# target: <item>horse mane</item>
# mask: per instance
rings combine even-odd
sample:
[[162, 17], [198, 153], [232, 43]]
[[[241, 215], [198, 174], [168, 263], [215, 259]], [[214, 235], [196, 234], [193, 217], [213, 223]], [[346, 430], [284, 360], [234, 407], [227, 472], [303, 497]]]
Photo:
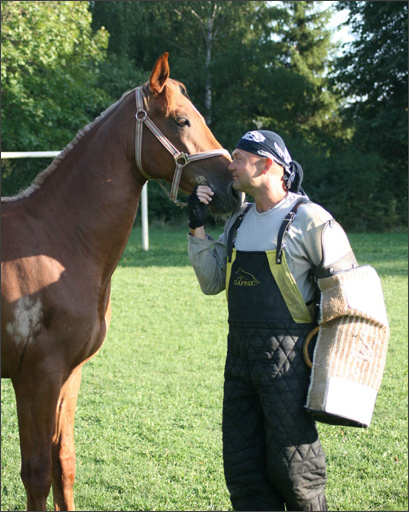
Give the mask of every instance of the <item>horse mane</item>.
[[118, 106], [122, 103], [125, 98], [131, 94], [134, 90], [132, 90], [124, 93], [120, 99], [111, 105], [90, 123], [80, 130], [75, 137], [55, 158], [47, 168], [39, 173], [28, 187], [20, 192], [16, 195], [8, 197], [1, 197], [1, 202], [11, 202], [26, 198], [33, 194], [37, 190], [40, 188], [47, 179], [58, 167], [67, 156], [78, 144], [84, 137], [91, 130], [103, 120]]

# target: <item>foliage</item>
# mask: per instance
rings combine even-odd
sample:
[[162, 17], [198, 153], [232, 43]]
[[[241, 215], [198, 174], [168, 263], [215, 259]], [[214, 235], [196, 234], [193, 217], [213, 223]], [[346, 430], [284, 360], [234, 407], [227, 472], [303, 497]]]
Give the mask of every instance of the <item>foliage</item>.
[[[90, 26], [91, 16], [86, 2], [56, 1], [1, 1], [1, 56], [2, 102], [1, 113], [2, 135], [2, 148], [6, 151], [60, 150], [75, 136], [76, 132], [91, 120], [110, 103], [103, 89], [96, 87], [100, 64], [105, 59], [109, 33], [102, 28], [93, 33]], [[41, 162], [22, 162], [6, 161], [3, 171], [3, 194], [16, 193], [15, 173], [28, 174], [31, 180], [40, 169]], [[27, 176], [16, 185], [28, 185]]]
[[[192, 100], [201, 112], [209, 119], [216, 115], [223, 100], [215, 104], [212, 109], [207, 111], [205, 82], [211, 74], [212, 100], [217, 101], [218, 94], [215, 83], [221, 74], [226, 79], [232, 67], [237, 71], [250, 55], [249, 50], [242, 54], [240, 61], [236, 60], [241, 50], [252, 44], [257, 44], [256, 30], [261, 34], [259, 27], [267, 10], [263, 2], [243, 2], [237, 3], [232, 1], [200, 2], [183, 1], [167, 2], [156, 1], [144, 2], [119, 2], [104, 1], [92, 3], [93, 25], [96, 29], [104, 25], [111, 35], [109, 53], [117, 58], [125, 54], [144, 69], [151, 69], [154, 59], [165, 51], [170, 51], [172, 75], [185, 83]], [[250, 31], [248, 19], [255, 19]], [[211, 55], [210, 60], [206, 60], [206, 56], [209, 51]], [[126, 19], [125, 26], [119, 21]], [[132, 30], [136, 25], [139, 30]], [[211, 128], [215, 130], [214, 121]]]
[[[163, 226], [150, 228], [150, 251], [141, 250], [141, 230], [138, 226], [133, 233], [112, 282], [112, 321], [107, 338], [98, 355], [84, 365], [82, 383], [77, 408], [75, 432], [77, 454], [76, 503], [78, 510], [231, 510], [223, 473], [221, 421], [224, 364], [226, 351], [227, 319], [225, 294], [203, 296], [188, 260], [186, 229], [172, 230]], [[371, 425], [367, 430], [318, 424], [327, 459], [328, 478], [327, 495], [329, 508], [333, 511], [386, 510], [407, 511], [407, 438], [407, 375], [407, 232], [386, 234], [350, 235], [351, 243], [360, 264], [370, 263], [381, 275], [391, 330], [386, 366]], [[2, 389], [1, 439], [2, 443], [1, 495], [2, 510], [25, 510], [24, 488], [19, 475], [20, 458], [14, 392], [10, 382], [4, 378]], [[216, 238], [219, 229], [209, 232]]]
[[[370, 199], [370, 215], [380, 229], [391, 228], [395, 225], [407, 221], [408, 115], [408, 2], [393, 1], [389, 2], [360, 1], [356, 2], [338, 2], [340, 8], [346, 7], [350, 10], [348, 25], [356, 37], [338, 60], [333, 78], [334, 83], [344, 101], [341, 105], [341, 112], [348, 127], [353, 129], [352, 147], [347, 148], [350, 154], [360, 155], [353, 163], [355, 173], [360, 173], [362, 185], [360, 192]], [[357, 200], [350, 206], [357, 207]]]
[[[270, 124], [279, 128], [274, 128], [290, 135], [299, 133], [311, 141], [309, 134], [334, 122], [333, 115], [336, 109], [335, 99], [328, 89], [328, 81], [326, 77], [335, 47], [331, 40], [331, 33], [327, 26], [332, 12], [331, 8], [323, 10], [318, 10], [314, 2], [286, 2], [285, 11], [280, 13], [282, 25], [278, 43], [279, 53], [276, 51], [274, 56], [268, 54], [267, 68], [271, 71], [266, 79], [274, 87], [265, 91], [262, 104], [264, 111], [264, 116], [271, 119]], [[268, 98], [274, 99], [272, 105]]]
[[[254, 128], [270, 129], [282, 135], [293, 157], [304, 169], [304, 187], [311, 199], [323, 205], [347, 228], [384, 231], [398, 228], [407, 222], [407, 2], [292, 2], [176, 1], [122, 2], [117, 0], [92, 2], [4, 2], [2, 17], [3, 149], [8, 150], [62, 149], [78, 130], [126, 91], [146, 81], [157, 57], [166, 50], [170, 52], [171, 76], [186, 84], [191, 99], [204, 116], [219, 142], [231, 152], [243, 133]], [[49, 162], [30, 160], [20, 162], [4, 160], [3, 165], [3, 195], [15, 193]], [[328, 21], [333, 13], [333, 5], [350, 13], [347, 23], [356, 39], [340, 54], [332, 39]], [[180, 211], [164, 199], [163, 192], [155, 185], [149, 188], [151, 218], [166, 222], [182, 218]]]

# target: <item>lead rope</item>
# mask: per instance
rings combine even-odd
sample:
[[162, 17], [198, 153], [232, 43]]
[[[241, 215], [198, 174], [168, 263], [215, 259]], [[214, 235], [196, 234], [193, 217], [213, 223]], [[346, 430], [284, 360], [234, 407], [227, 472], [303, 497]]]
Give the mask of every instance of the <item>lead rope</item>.
[[159, 179], [155, 178], [167, 195], [177, 206], [182, 207], [186, 206], [187, 202], [180, 202], [177, 198], [180, 181], [184, 167], [191, 162], [215, 156], [226, 156], [230, 157], [230, 153], [224, 149], [216, 149], [191, 155], [180, 151], [169, 141], [149, 117], [144, 107], [142, 86], [135, 89], [136, 109], [135, 120], [136, 118], [135, 152], [135, 156], [137, 165], [140, 171], [147, 180], [152, 178], [143, 170], [142, 163], [142, 139], [143, 125], [145, 124], [162, 144], [173, 156], [176, 165], [171, 187], [170, 194]]

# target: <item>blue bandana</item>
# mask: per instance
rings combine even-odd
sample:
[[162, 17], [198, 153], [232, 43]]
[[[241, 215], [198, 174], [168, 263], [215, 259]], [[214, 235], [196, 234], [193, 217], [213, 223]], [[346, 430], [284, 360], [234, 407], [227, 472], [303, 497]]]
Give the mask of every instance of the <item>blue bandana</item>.
[[301, 165], [293, 161], [285, 144], [282, 138], [274, 132], [265, 130], [249, 131], [239, 140], [236, 148], [264, 157], [270, 158], [284, 168], [284, 179], [287, 189], [299, 194], [304, 194], [301, 185], [303, 177], [303, 171]]

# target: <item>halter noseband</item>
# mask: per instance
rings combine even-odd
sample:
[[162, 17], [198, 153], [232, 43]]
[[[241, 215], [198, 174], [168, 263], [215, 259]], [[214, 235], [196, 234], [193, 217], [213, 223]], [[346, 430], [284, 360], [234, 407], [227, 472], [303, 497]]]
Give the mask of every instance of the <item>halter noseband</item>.
[[186, 206], [187, 203], [180, 202], [177, 198], [178, 190], [183, 168], [191, 162], [215, 156], [230, 156], [229, 152], [224, 149], [216, 149], [194, 154], [188, 154], [180, 151], [170, 142], [149, 117], [144, 107], [144, 100], [142, 91], [143, 85], [135, 89], [136, 109], [135, 120], [136, 118], [135, 155], [137, 165], [140, 171], [147, 180], [152, 178], [143, 170], [142, 163], [142, 139], [143, 125], [145, 124], [168, 151], [173, 155], [176, 166], [171, 187], [170, 194], [158, 179], [157, 180], [168, 196], [176, 205], [181, 207]]

